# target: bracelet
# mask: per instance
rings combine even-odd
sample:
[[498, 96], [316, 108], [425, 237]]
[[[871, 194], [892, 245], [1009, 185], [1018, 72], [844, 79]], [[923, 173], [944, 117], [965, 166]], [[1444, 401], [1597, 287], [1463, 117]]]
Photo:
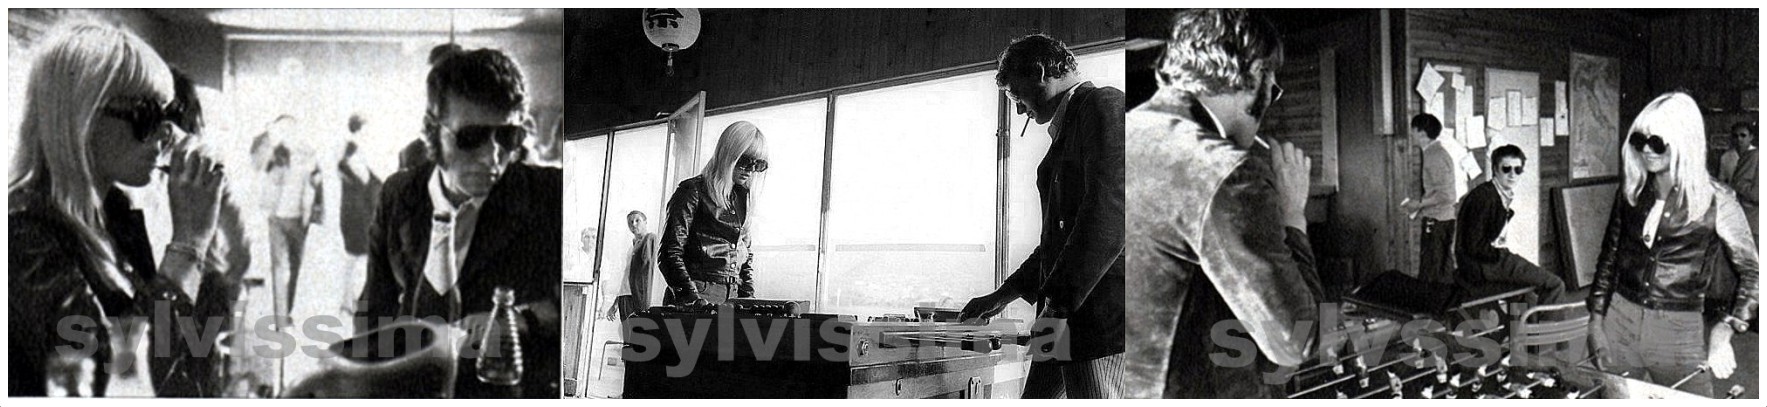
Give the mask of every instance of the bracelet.
[[1732, 315], [1725, 315], [1723, 319], [1719, 322], [1730, 325], [1736, 333], [1746, 332], [1750, 326], [1748, 322], [1736, 317]]
[[188, 255], [191, 258], [200, 262], [204, 259], [201, 251], [191, 244], [180, 242], [171, 242], [166, 247], [167, 256], [174, 253], [180, 253]]

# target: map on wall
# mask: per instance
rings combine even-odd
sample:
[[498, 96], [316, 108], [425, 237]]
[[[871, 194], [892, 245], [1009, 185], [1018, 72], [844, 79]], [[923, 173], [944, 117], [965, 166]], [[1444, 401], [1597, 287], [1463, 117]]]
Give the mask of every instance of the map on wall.
[[1620, 74], [1615, 59], [1571, 52], [1570, 74], [1571, 174], [1573, 179], [1618, 175], [1620, 169], [1619, 142], [1619, 90]]

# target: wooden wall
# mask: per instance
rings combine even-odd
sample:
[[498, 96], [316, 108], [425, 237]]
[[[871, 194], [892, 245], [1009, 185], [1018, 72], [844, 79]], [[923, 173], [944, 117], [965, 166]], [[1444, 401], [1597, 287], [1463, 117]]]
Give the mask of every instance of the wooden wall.
[[[1393, 239], [1383, 225], [1388, 224], [1386, 195], [1389, 188], [1385, 165], [1385, 134], [1373, 129], [1378, 74], [1375, 48], [1378, 11], [1339, 11], [1328, 16], [1315, 16], [1309, 11], [1294, 11], [1297, 15], [1273, 15], [1284, 32], [1285, 48], [1290, 59], [1279, 79], [1288, 92], [1279, 106], [1305, 100], [1304, 106], [1321, 106], [1320, 97], [1335, 100], [1329, 121], [1323, 117], [1306, 125], [1318, 127], [1316, 131], [1286, 132], [1288, 126], [1278, 123], [1270, 130], [1289, 133], [1282, 137], [1312, 151], [1329, 148], [1323, 137], [1327, 126], [1335, 125], [1337, 166], [1336, 187], [1329, 195], [1317, 195], [1308, 204], [1313, 246], [1323, 265], [1320, 271], [1327, 284], [1351, 284], [1388, 268], [1387, 242]], [[1295, 75], [1291, 72], [1303, 65], [1320, 62], [1329, 48], [1335, 91], [1321, 89], [1309, 82], [1319, 82], [1316, 72]], [[1312, 17], [1320, 17], [1330, 22], [1295, 28]], [[1315, 76], [1311, 81], [1299, 76]]]
[[1759, 14], [1757, 9], [1703, 9], [1681, 12], [1655, 17], [1650, 20], [1650, 89], [1653, 94], [1676, 90], [1688, 91], [1704, 109], [1710, 150], [1709, 167], [1718, 167], [1719, 153], [1730, 147], [1729, 130], [1731, 125], [1738, 122], [1759, 122], [1758, 105], [1751, 109], [1744, 103], [1743, 94], [1758, 94], [1759, 54]]
[[[1425, 61], [1450, 63], [1469, 68], [1469, 80], [1477, 101], [1485, 101], [1483, 69], [1489, 67], [1540, 73], [1543, 95], [1551, 95], [1553, 81], [1568, 80], [1570, 53], [1575, 52], [1616, 58], [1621, 68], [1620, 127], [1628, 126], [1633, 116], [1654, 96], [1650, 85], [1650, 50], [1648, 21], [1632, 14], [1606, 10], [1447, 10], [1431, 9], [1400, 11], [1404, 35], [1403, 82], [1396, 85], [1404, 94], [1402, 111], [1405, 118], [1423, 112], [1421, 99], [1412, 89]], [[1541, 146], [1540, 157], [1530, 157], [1530, 166], [1541, 171], [1540, 186], [1540, 267], [1563, 276], [1559, 248], [1551, 202], [1551, 190], [1572, 184], [1568, 165], [1569, 147], [1568, 138], [1560, 138], [1554, 147]], [[1401, 186], [1389, 200], [1396, 202], [1406, 196], [1421, 196], [1420, 153], [1398, 138], [1390, 139], [1396, 182]], [[1407, 270], [1415, 269], [1420, 228], [1416, 221], [1389, 221], [1399, 249], [1390, 266]], [[1540, 111], [1552, 112], [1554, 100], [1543, 96]], [[1485, 115], [1483, 103], [1475, 103], [1475, 114]], [[1483, 158], [1484, 148], [1474, 151]], [[1598, 181], [1584, 178], [1576, 183]]]
[[1123, 9], [884, 9], [864, 10], [740, 9], [704, 9], [701, 35], [695, 45], [675, 55], [675, 76], [664, 75], [665, 54], [650, 44], [641, 31], [639, 9], [566, 11], [566, 76], [568, 109], [566, 131], [572, 133], [651, 119], [659, 112], [670, 112], [701, 89], [708, 93], [708, 109], [921, 73], [993, 60], [1012, 39], [1032, 33], [1046, 33], [1072, 46], [1124, 38]]

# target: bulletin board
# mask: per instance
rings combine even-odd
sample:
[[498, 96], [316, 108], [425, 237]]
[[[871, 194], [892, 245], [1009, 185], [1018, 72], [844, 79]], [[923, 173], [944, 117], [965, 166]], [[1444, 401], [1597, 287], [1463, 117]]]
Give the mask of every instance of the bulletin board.
[[1533, 72], [1485, 67], [1474, 64], [1437, 60], [1425, 60], [1419, 75], [1412, 84], [1423, 105], [1423, 112], [1434, 115], [1444, 122], [1441, 137], [1451, 137], [1472, 153], [1459, 162], [1462, 171], [1470, 175], [1469, 187], [1490, 179], [1489, 159], [1491, 151], [1505, 145], [1516, 145], [1528, 157], [1526, 169], [1516, 185], [1516, 195], [1511, 207], [1517, 212], [1505, 230], [1505, 248], [1538, 265], [1541, 249], [1540, 197], [1541, 143], [1552, 143], [1554, 135], [1553, 114], [1548, 112], [1542, 117], [1543, 95], [1540, 85], [1540, 74]]

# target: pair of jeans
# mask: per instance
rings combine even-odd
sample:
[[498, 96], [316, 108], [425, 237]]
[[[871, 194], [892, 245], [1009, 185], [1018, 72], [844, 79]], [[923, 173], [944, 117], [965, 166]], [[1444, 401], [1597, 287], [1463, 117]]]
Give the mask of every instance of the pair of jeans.
[[1422, 222], [1422, 233], [1420, 239], [1420, 258], [1417, 275], [1420, 280], [1428, 282], [1445, 283], [1454, 283], [1453, 275], [1455, 260], [1453, 256], [1453, 240], [1456, 229], [1456, 220], [1438, 220], [1425, 217]]
[[[698, 292], [698, 297], [713, 305], [717, 305], [722, 304], [733, 298], [739, 298], [736, 284], [732, 283], [718, 282], [711, 282], [699, 280], [692, 280], [690, 281]], [[672, 299], [665, 302], [672, 304], [676, 302]], [[672, 289], [670, 294], [673, 294]]]
[[[1697, 371], [1706, 358], [1705, 323], [1699, 311], [1669, 311], [1648, 309], [1622, 296], [1614, 295], [1601, 325], [1609, 340], [1609, 346], [1602, 358], [1605, 370], [1617, 374], [1627, 373], [1629, 377], [1641, 379], [1666, 386], [1671, 385]], [[1712, 395], [1712, 373], [1702, 371], [1676, 389], [1708, 397]]]

